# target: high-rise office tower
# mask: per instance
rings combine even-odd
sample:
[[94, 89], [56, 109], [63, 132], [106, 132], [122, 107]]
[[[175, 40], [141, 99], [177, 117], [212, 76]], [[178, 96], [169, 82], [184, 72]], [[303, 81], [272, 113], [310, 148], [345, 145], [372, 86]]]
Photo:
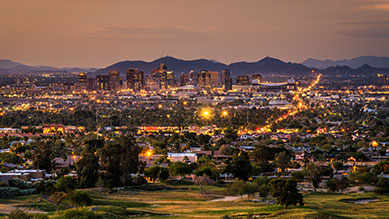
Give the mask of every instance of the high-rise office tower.
[[127, 85], [127, 89], [131, 89], [136, 92], [138, 92], [143, 89], [144, 89], [144, 75], [143, 71], [138, 71], [138, 69], [135, 69], [129, 68], [126, 73]]
[[182, 73], [181, 72], [180, 79], [180, 86], [184, 86], [187, 85], [188, 81], [188, 74]]
[[154, 70], [152, 70], [152, 77], [154, 77], [158, 82], [160, 90], [161, 89], [166, 89], [174, 85], [175, 81], [174, 80], [174, 73], [173, 71], [169, 71], [167, 67], [164, 63], [160, 63], [160, 67], [158, 69]]
[[220, 85], [220, 81], [219, 72], [215, 71], [213, 71], [201, 70], [198, 77], [198, 85], [201, 87], [209, 87], [207, 88], [217, 87]]
[[201, 87], [206, 88], [210, 88], [211, 86], [211, 82], [210, 84], [211, 79], [211, 75], [208, 71], [204, 70], [202, 70], [199, 72], [198, 81], [198, 86]]
[[219, 72], [215, 71], [208, 71], [210, 75], [210, 83], [211, 87], [217, 87], [222, 84], [220, 82]]
[[222, 83], [224, 87], [225, 91], [231, 90], [232, 88], [232, 83], [231, 72], [228, 70], [226, 69], [222, 71], [220, 80]]
[[237, 85], [249, 85], [250, 83], [249, 76], [247, 75], [239, 75], [241, 76], [237, 76]]
[[117, 91], [115, 90], [120, 90], [120, 71], [112, 70], [110, 71], [109, 72], [109, 84], [110, 90]]
[[175, 85], [174, 72], [172, 71], [167, 71], [166, 74], [167, 84], [169, 88]]
[[109, 90], [110, 86], [109, 88], [109, 75], [97, 75], [96, 77], [96, 81], [97, 89], [100, 90]]
[[87, 90], [90, 91], [96, 90], [96, 79], [94, 78], [87, 78]]
[[87, 82], [87, 73], [81, 72], [80, 74], [79, 72], [78, 79], [78, 83], [81, 84], [86, 84]]

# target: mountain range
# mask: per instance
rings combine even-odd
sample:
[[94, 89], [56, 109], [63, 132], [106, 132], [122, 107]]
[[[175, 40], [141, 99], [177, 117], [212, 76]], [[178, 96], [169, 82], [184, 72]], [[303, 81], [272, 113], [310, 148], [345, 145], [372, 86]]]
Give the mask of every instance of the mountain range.
[[[27, 72], [61, 71], [76, 72], [89, 72], [92, 77], [99, 74], [106, 74], [111, 70], [119, 70], [122, 77], [124, 77], [128, 68], [136, 68], [148, 74], [153, 70], [158, 68], [161, 63], [165, 63], [169, 70], [173, 70], [178, 77], [182, 71], [186, 73], [192, 70], [199, 71], [203, 70], [216, 71], [221, 71], [228, 68], [232, 73], [234, 77], [238, 75], [258, 73], [263, 74], [277, 74], [300, 75], [304, 75], [309, 73], [313, 70], [329, 75], [340, 74], [366, 74], [389, 73], [389, 57], [381, 57], [367, 56], [350, 59], [347, 63], [352, 66], [342, 65], [345, 60], [339, 61], [335, 61], [327, 60], [323, 61], [312, 59], [308, 59], [301, 64], [299, 63], [286, 62], [272, 57], [266, 57], [255, 62], [237, 62], [229, 64], [225, 64], [214, 60], [203, 59], [189, 60], [183, 60], [168, 56], [165, 56], [150, 62], [142, 61], [124, 61], [118, 62], [104, 68], [99, 69], [89, 68], [91, 69], [75, 68], [58, 68], [46, 66], [30, 66], [8, 60], [0, 60], [0, 73]], [[339, 62], [338, 64], [334, 62]]]
[[17, 73], [38, 72], [56, 71], [61, 72], [92, 72], [98, 70], [94, 68], [76, 68], [78, 67], [61, 68], [46, 66], [32, 66], [23, 64], [9, 60], [4, 59], [0, 59], [0, 73]]
[[225, 69], [229, 69], [235, 75], [258, 73], [267, 74], [273, 73], [297, 75], [298, 74], [305, 74], [311, 72], [311, 69], [301, 64], [295, 63], [287, 63], [275, 58], [267, 57], [255, 62], [238, 62], [227, 65], [213, 60], [202, 59], [192, 60], [183, 60], [168, 56], [150, 62], [140, 61], [125, 61], [119, 62], [102, 69], [97, 70], [94, 74], [104, 74], [111, 70], [119, 70], [124, 75], [128, 68], [137, 68], [147, 73], [151, 72], [153, 69], [157, 69], [162, 62], [167, 65], [169, 69], [174, 71], [176, 75], [182, 72], [189, 72], [190, 70], [199, 71], [203, 70], [216, 71], [221, 71]]
[[347, 66], [353, 68], [358, 68], [366, 64], [377, 68], [389, 68], [389, 57], [366, 56], [359, 56], [361, 57], [356, 57], [351, 59], [335, 60], [325, 59], [327, 60], [322, 60], [314, 59], [310, 58], [301, 63], [305, 65], [305, 66], [314, 68], [323, 69], [333, 66]]

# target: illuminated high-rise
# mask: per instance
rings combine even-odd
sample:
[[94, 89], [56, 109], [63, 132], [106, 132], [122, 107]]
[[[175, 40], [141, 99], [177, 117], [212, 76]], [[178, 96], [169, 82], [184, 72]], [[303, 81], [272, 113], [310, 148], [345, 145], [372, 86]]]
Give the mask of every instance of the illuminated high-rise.
[[226, 69], [222, 71], [220, 76], [220, 80], [224, 87], [225, 91], [231, 90], [232, 88], [232, 83], [231, 72], [228, 70]]
[[167, 67], [164, 63], [160, 63], [160, 67], [158, 69], [154, 70], [152, 70], [152, 74], [151, 74], [154, 79], [158, 81], [159, 87], [161, 89], [166, 89], [173, 86], [175, 82], [174, 79], [174, 73], [173, 71], [169, 71]]
[[198, 86], [204, 88], [210, 88], [211, 86], [210, 82], [211, 80], [211, 75], [208, 71], [204, 70], [202, 70], [199, 72], [198, 79]]
[[249, 76], [247, 75], [239, 75], [241, 76], [237, 76], [237, 80], [236, 84], [239, 85], [249, 85], [250, 83]]
[[78, 79], [78, 83], [81, 84], [86, 84], [87, 82], [87, 73], [81, 72], [80, 74], [79, 72]]
[[134, 92], [138, 92], [144, 89], [144, 75], [143, 71], [138, 71], [138, 69], [137, 69], [129, 68], [126, 73], [127, 85], [127, 89], [130, 89], [134, 91]]
[[105, 91], [109, 90], [109, 75], [97, 75], [96, 77], [96, 81], [97, 89], [100, 90], [105, 90]]
[[109, 72], [109, 84], [110, 90], [116, 91], [114, 90], [120, 90], [120, 71], [112, 70], [110, 71]]
[[188, 74], [182, 73], [180, 76], [180, 86], [184, 86], [188, 84]]

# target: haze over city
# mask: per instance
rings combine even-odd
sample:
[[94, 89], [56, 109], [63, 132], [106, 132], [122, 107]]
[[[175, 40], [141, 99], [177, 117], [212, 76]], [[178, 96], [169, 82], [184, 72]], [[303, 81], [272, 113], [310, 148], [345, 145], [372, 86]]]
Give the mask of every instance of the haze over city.
[[113, 1], [58, 1], [46, 0], [26, 1], [2, 0], [0, 7], [0, 24], [2, 29], [0, 37], [0, 58], [12, 60], [31, 65], [46, 65], [60, 67], [103, 67], [121, 60], [141, 60], [150, 61], [166, 55], [187, 59], [207, 58], [227, 63], [242, 61], [256, 61], [267, 56], [279, 58], [285, 61], [301, 62], [307, 58], [330, 59], [342, 59], [365, 55], [387, 56], [389, 49], [389, 0], [333, 0], [321, 1], [303, 0], [283, 1], [251, 0], [235, 1], [231, 0], [191, 1], [172, 0], [160, 1], [156, 0], [144, 1], [123, 0]]

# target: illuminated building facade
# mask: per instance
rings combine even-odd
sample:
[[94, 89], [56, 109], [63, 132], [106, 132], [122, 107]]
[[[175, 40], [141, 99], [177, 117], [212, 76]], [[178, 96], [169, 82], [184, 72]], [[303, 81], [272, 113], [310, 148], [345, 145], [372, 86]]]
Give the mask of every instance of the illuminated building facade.
[[93, 78], [87, 78], [87, 90], [90, 91], [96, 90], [96, 80]]
[[221, 83], [222, 83], [225, 90], [226, 91], [231, 90], [232, 88], [232, 82], [231, 73], [230, 71], [226, 69], [221, 72], [220, 79]]
[[235, 84], [240, 85], [249, 85], [250, 83], [249, 76], [245, 75], [239, 75], [241, 76], [237, 76], [237, 83]]
[[186, 84], [191, 85], [196, 85], [197, 87], [198, 81], [198, 73], [196, 71], [192, 70], [188, 73], [188, 83]]
[[260, 84], [261, 82], [262, 76], [259, 74], [253, 74], [252, 77], [252, 84]]
[[204, 88], [210, 88], [211, 86], [210, 82], [211, 78], [211, 76], [209, 72], [205, 70], [203, 70], [199, 72], [198, 81], [198, 86]]
[[160, 63], [160, 67], [156, 70], [153, 70], [151, 75], [157, 80], [159, 85], [159, 89], [166, 89], [170, 87], [174, 86], [175, 82], [174, 77], [174, 72], [169, 70], [168, 70], [167, 66], [163, 63]]
[[180, 86], [184, 86], [187, 85], [188, 81], [188, 74], [182, 73], [180, 77]]
[[103, 90], [108, 91], [110, 87], [109, 86], [109, 75], [97, 75], [96, 77], [96, 81], [97, 89], [99, 90]]
[[117, 91], [115, 90], [120, 90], [120, 71], [112, 70], [110, 71], [109, 72], [109, 84], [110, 90]]
[[78, 83], [81, 84], [86, 84], [87, 82], [87, 73], [81, 72], [78, 76]]
[[138, 71], [138, 69], [135, 69], [129, 68], [126, 73], [127, 85], [127, 89], [130, 89], [134, 91], [134, 92], [138, 92], [144, 89], [144, 75], [143, 71]]

